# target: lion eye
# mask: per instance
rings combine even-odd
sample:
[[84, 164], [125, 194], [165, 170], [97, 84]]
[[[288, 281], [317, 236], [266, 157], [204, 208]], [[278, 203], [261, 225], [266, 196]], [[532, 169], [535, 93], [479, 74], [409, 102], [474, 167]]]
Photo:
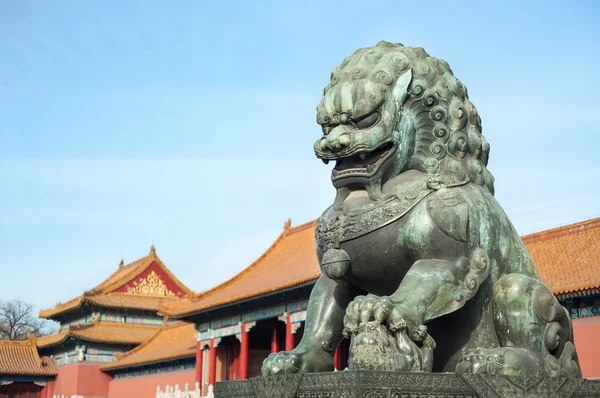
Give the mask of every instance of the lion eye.
[[369, 115], [355, 122], [356, 126], [360, 129], [366, 129], [374, 126], [378, 122], [380, 117], [380, 113], [378, 112], [374, 112]]

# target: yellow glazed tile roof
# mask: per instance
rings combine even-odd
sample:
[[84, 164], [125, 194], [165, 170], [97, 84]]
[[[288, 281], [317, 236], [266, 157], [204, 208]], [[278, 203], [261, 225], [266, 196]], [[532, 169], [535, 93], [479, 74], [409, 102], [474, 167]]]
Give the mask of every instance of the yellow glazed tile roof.
[[542, 280], [550, 287], [554, 294], [561, 294], [592, 289], [600, 287], [600, 217], [521, 237], [538, 268]]
[[160, 329], [160, 326], [145, 325], [116, 322], [96, 321], [92, 323], [78, 326], [72, 326], [65, 330], [49, 336], [42, 337], [37, 340], [37, 348], [46, 348], [61, 343], [71, 337], [90, 342], [96, 342], [120, 344], [128, 344], [135, 345], [140, 344], [147, 340]]
[[56, 376], [57, 372], [50, 358], [46, 357], [40, 358], [36, 347], [36, 338], [30, 335], [27, 340], [21, 341], [12, 341], [0, 340], [0, 375], [23, 376]]
[[196, 352], [196, 332], [193, 324], [181, 322], [176, 322], [162, 327], [161, 329], [148, 340], [136, 348], [121, 356], [119, 356], [117, 361], [109, 364], [103, 365], [100, 370], [106, 371], [158, 362], [177, 359], [187, 357], [194, 357]]
[[192, 313], [246, 299], [290, 288], [316, 280], [320, 274], [320, 269], [316, 255], [314, 244], [316, 221], [312, 221], [292, 228], [289, 219], [284, 227], [284, 231], [264, 254], [244, 270], [229, 280], [207, 291], [198, 294], [193, 298], [180, 300], [171, 304], [161, 306], [159, 311], [170, 316], [178, 316]]
[[177, 288], [184, 292], [184, 297], [192, 297], [194, 293], [173, 275], [156, 254], [153, 245], [150, 254], [127, 265], [121, 264], [119, 268], [108, 278], [99, 285], [80, 296], [65, 303], [59, 303], [53, 308], [40, 311], [40, 318], [52, 318], [81, 307], [84, 303], [90, 303], [101, 307], [116, 308], [126, 308], [156, 311], [160, 305], [181, 299], [178, 297], [124, 293], [112, 292], [133, 280], [154, 264], [170, 279]]

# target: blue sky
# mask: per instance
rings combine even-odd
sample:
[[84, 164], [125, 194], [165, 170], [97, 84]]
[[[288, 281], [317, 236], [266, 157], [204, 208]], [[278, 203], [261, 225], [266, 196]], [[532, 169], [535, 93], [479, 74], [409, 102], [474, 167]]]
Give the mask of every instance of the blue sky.
[[315, 158], [311, 146], [321, 133], [315, 122], [315, 108], [332, 69], [357, 48], [371, 46], [382, 40], [423, 47], [433, 56], [446, 60], [465, 85], [483, 120], [483, 131], [492, 148], [489, 167], [496, 178], [497, 197], [522, 235], [600, 215], [600, 78], [596, 68], [600, 61], [599, 27], [600, 3], [594, 1], [408, 2], [394, 1], [212, 2], [190, 1], [0, 1], [0, 234], [1, 300], [23, 298], [41, 309], [72, 298], [102, 281], [116, 269], [122, 257], [127, 263], [147, 254], [151, 243], [171, 270], [193, 290], [203, 290], [235, 274], [262, 253], [279, 234], [287, 217], [296, 225], [313, 219], [333, 201], [334, 191], [329, 182], [330, 169]]

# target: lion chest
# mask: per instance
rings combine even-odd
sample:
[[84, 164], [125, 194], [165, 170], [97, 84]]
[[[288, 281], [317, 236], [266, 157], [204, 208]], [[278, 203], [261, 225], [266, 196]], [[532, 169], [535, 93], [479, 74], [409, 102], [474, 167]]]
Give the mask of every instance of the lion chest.
[[317, 222], [316, 240], [322, 271], [333, 279], [345, 279], [369, 293], [381, 295], [391, 294], [398, 286], [402, 279], [415, 261], [426, 258], [447, 259], [461, 252], [465, 246], [468, 211], [466, 204], [456, 190], [443, 189], [439, 191], [420, 190], [403, 199], [396, 197], [383, 202], [369, 202], [346, 206], [345, 211], [335, 211], [332, 207], [325, 212]]
[[369, 203], [349, 209], [346, 213], [330, 209], [318, 220], [316, 232], [316, 241], [320, 259], [322, 271], [333, 279], [346, 279], [365, 291], [375, 294], [392, 294], [412, 264], [415, 260], [410, 246], [406, 244], [404, 237], [411, 234], [406, 232], [412, 228], [411, 217], [412, 209], [429, 193], [423, 192], [410, 200], [401, 201], [396, 198], [380, 203]]

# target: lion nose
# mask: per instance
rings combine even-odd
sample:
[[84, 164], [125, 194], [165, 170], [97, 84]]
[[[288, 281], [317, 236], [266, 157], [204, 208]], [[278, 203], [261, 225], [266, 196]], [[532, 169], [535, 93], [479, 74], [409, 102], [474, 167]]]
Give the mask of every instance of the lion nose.
[[323, 138], [320, 145], [322, 150], [327, 150], [340, 151], [348, 147], [350, 144], [351, 139], [348, 133], [335, 133], [333, 132]]

